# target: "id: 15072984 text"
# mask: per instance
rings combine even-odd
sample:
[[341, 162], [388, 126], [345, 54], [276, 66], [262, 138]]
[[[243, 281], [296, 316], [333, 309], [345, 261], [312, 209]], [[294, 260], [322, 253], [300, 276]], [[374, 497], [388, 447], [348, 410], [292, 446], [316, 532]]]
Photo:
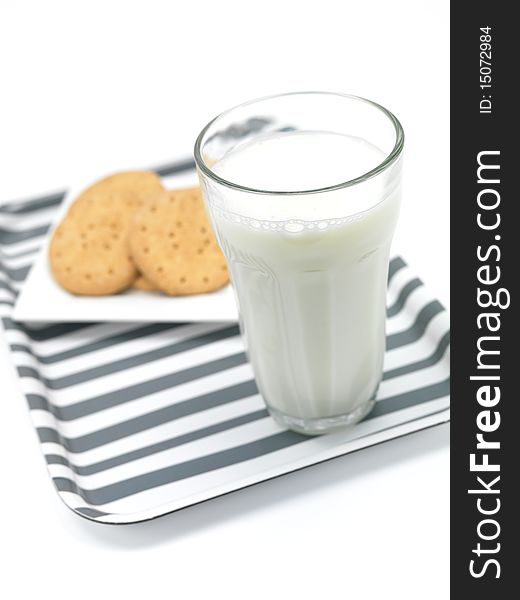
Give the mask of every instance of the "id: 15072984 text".
[[491, 92], [492, 86], [492, 42], [491, 27], [480, 27], [480, 66], [479, 70], [481, 95], [479, 107], [480, 114], [491, 114], [492, 110], [492, 96]]

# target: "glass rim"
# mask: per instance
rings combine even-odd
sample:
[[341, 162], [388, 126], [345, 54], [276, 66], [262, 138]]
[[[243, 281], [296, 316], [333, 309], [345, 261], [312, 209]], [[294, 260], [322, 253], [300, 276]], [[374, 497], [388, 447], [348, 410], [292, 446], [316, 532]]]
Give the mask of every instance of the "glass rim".
[[[292, 92], [268, 95], [241, 103], [220, 113], [210, 121], [206, 125], [199, 134], [195, 142], [194, 155], [196, 165], [204, 175], [226, 187], [250, 193], [287, 196], [320, 193], [347, 188], [366, 181], [384, 171], [398, 159], [402, 152], [404, 145], [404, 131], [400, 122], [393, 113], [378, 103], [363, 97], [345, 93], [314, 91], [304, 91], [302, 92]], [[395, 143], [393, 148], [377, 166], [367, 172], [346, 181], [328, 186], [301, 190], [285, 190], [281, 191], [260, 189], [246, 186], [222, 178], [206, 165], [201, 153], [202, 142], [205, 135], [211, 127], [221, 118], [240, 108], [267, 100], [281, 97], [294, 96], [304, 96], [306, 95], [331, 96], [364, 102], [381, 111], [392, 123], [395, 133]]]

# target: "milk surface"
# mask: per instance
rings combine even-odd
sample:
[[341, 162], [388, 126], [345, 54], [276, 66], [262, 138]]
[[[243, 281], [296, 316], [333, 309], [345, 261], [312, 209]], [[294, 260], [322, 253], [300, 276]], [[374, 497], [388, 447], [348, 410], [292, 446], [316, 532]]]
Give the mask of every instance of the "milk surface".
[[212, 169], [223, 178], [243, 186], [267, 191], [298, 191], [323, 188], [349, 181], [373, 169], [384, 160], [385, 154], [375, 146], [360, 138], [331, 133], [309, 132], [298, 131], [293, 133], [273, 134], [255, 138], [253, 142], [246, 143], [228, 155]]
[[360, 176], [379, 165], [386, 155], [380, 150], [362, 139], [328, 133], [299, 132], [291, 134], [272, 135], [234, 149], [213, 167], [214, 172], [225, 180], [251, 188], [274, 192], [296, 192], [290, 195], [249, 193], [222, 186], [205, 190], [219, 242], [228, 260], [236, 293], [248, 351], [259, 389], [267, 404], [280, 412], [302, 419], [333, 417], [356, 411], [374, 395], [381, 377], [384, 351], [386, 285], [390, 244], [398, 212], [399, 190], [376, 177], [363, 184], [320, 193], [295, 193], [336, 185]]

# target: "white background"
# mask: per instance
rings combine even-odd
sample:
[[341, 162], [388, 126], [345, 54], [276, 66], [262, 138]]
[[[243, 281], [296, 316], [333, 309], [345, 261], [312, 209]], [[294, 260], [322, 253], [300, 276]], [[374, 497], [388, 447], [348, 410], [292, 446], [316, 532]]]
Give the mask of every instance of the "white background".
[[[59, 188], [88, 173], [102, 174], [115, 167], [153, 165], [189, 155], [198, 130], [216, 113], [244, 100], [272, 93], [310, 89], [349, 92], [379, 101], [399, 116], [407, 133], [403, 207], [395, 245], [441, 301], [448, 305], [449, 163], [449, 5], [447, 0], [232, 1], [228, 0], [57, 2], [3, 1], [0, 10], [0, 202]], [[2, 598], [39, 597], [109, 598], [269, 598], [448, 599], [449, 523], [449, 456], [447, 426], [398, 440], [141, 525], [113, 527], [90, 523], [72, 514], [59, 500], [48, 477], [23, 397], [20, 393], [4, 345], [0, 339], [0, 459], [2, 463], [0, 539], [4, 554], [0, 591]]]

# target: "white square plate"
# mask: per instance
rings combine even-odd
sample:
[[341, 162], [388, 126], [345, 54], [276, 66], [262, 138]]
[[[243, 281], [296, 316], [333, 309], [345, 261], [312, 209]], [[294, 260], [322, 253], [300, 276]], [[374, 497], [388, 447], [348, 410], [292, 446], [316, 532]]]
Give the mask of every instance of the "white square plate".
[[[50, 235], [48, 235], [36, 260], [23, 286], [14, 309], [13, 318], [18, 321], [35, 322], [67, 322], [130, 321], [148, 322], [237, 321], [237, 310], [231, 284], [214, 293], [178, 297], [170, 297], [158, 292], [144, 292], [137, 290], [129, 290], [116, 295], [100, 297], [75, 296], [59, 287], [49, 270], [47, 255]], [[81, 185], [77, 185], [70, 189], [57, 212], [50, 233], [61, 219], [74, 198], [96, 178], [92, 178]], [[183, 187], [198, 184], [194, 170], [183, 174], [162, 178], [167, 188]]]

